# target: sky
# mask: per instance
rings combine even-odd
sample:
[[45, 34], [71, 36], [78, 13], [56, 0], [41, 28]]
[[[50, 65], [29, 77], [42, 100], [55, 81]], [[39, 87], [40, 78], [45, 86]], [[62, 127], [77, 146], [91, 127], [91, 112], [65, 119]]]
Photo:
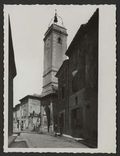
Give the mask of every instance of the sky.
[[14, 79], [14, 106], [19, 103], [20, 99], [27, 95], [35, 94], [39, 94], [40, 95], [42, 91], [42, 87], [43, 79], [42, 77], [43, 73], [43, 67], [44, 47], [44, 40], [43, 42], [44, 35], [47, 30], [51, 20], [54, 16], [55, 12], [55, 9], [57, 9], [57, 14], [62, 18], [63, 22], [64, 25], [67, 30], [68, 35], [67, 42], [67, 47], [68, 47], [76, 33], [82, 24], [87, 23], [90, 18], [98, 7], [99, 6], [93, 5], [4, 5], [4, 12], [6, 13], [5, 17], [6, 19], [8, 14], [9, 14], [11, 23], [12, 34], [14, 50], [15, 58], [17, 73], [16, 77]]

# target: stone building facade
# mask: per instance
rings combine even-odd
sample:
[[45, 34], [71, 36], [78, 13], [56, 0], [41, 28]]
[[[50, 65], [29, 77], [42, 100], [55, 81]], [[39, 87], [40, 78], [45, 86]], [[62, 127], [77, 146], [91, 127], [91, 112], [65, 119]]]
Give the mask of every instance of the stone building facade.
[[58, 107], [57, 111], [58, 109], [57, 114], [58, 115], [57, 117], [58, 123], [57, 121], [58, 129], [58, 133], [60, 130], [59, 131], [60, 124], [62, 121], [63, 129], [63, 133], [69, 133], [69, 60], [65, 60], [60, 68], [57, 73], [56, 76], [58, 79], [58, 106], [56, 107]]
[[10, 20], [10, 18], [8, 23], [9, 23], [8, 29], [9, 37], [8, 42], [9, 40], [8, 47], [9, 45], [8, 50], [8, 59], [9, 57], [8, 62], [8, 75], [9, 73], [8, 78], [8, 136], [12, 135], [13, 133], [13, 92], [14, 94], [13, 89], [13, 81], [17, 73], [16, 72], [16, 67], [15, 62], [14, 51], [13, 47], [12, 34], [11, 29]]
[[41, 105], [40, 98], [32, 95], [28, 95], [24, 97], [25, 98], [20, 99], [20, 116], [21, 120], [20, 122], [21, 130], [34, 130], [38, 123], [39, 126], [40, 122], [41, 118], [40, 119], [41, 115], [41, 109], [42, 111]]
[[[57, 74], [59, 84], [58, 89], [59, 106], [58, 106], [60, 110], [58, 110], [59, 113], [63, 111], [64, 111], [64, 114], [68, 114], [67, 116], [63, 115], [66, 119], [63, 120], [66, 122], [66, 127], [64, 127], [63, 132], [77, 138], [83, 138], [88, 145], [92, 146], [97, 147], [98, 119], [98, 33], [99, 17], [99, 13], [97, 9], [96, 11], [87, 23], [81, 26], [67, 50], [66, 54], [69, 58], [68, 64], [66, 67], [65, 62], [64, 62]], [[65, 92], [65, 99], [63, 100], [62, 96], [59, 95], [62, 93], [62, 89], [63, 85], [68, 86], [63, 89]], [[68, 107], [66, 110], [66, 106]], [[63, 78], [66, 77], [65, 79]]]
[[17, 104], [13, 109], [13, 132], [18, 131], [20, 130], [21, 116], [21, 109], [20, 104]]

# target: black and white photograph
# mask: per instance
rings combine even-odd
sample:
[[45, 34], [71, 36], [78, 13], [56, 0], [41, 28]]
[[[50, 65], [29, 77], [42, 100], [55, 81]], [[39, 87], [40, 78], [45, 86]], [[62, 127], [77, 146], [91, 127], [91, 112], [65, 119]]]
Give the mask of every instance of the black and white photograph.
[[98, 153], [116, 153], [116, 65], [116, 5], [41, 5], [35, 4], [37, 5], [4, 5], [4, 84], [5, 87], [4, 92], [4, 152], [49, 152]]

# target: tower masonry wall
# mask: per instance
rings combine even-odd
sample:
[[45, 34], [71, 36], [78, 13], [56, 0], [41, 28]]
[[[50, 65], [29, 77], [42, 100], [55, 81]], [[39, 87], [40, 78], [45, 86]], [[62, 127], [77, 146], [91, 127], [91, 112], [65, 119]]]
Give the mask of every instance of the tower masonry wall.
[[[52, 66], [57, 68], [57, 71], [59, 69], [63, 62], [66, 58], [65, 51], [66, 53], [67, 47], [67, 40], [66, 35], [65, 37], [62, 33], [62, 35], [57, 33], [54, 33], [53, 36], [52, 52]], [[59, 40], [60, 38], [60, 42]]]
[[44, 45], [44, 65], [43, 82], [43, 92], [41, 93], [45, 94], [48, 93], [48, 94], [52, 92], [52, 87], [55, 86], [55, 87], [58, 86], [58, 80], [55, 76], [57, 72], [62, 64], [62, 63], [66, 58], [65, 51], [66, 53], [67, 47], [67, 33], [65, 28], [57, 25], [56, 24], [52, 24], [48, 29], [46, 33], [45, 32]]

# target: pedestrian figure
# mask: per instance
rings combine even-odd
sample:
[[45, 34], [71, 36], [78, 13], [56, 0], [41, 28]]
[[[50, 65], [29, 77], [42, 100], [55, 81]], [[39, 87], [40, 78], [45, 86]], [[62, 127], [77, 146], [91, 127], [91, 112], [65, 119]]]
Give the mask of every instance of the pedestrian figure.
[[19, 120], [17, 120], [17, 128], [19, 131]]
[[42, 131], [41, 130], [41, 123], [39, 123], [38, 128], [38, 132]]
[[58, 127], [56, 123], [54, 127], [55, 136], [57, 137], [57, 133]]
[[38, 117], [36, 124], [36, 129], [37, 133], [39, 131], [39, 127], [40, 121], [39, 123], [39, 119]]
[[21, 127], [21, 131], [23, 131], [23, 122], [22, 120]]
[[33, 131], [35, 131], [35, 124], [33, 124]]
[[61, 115], [59, 123], [60, 131], [60, 136], [62, 136], [63, 132], [63, 122], [62, 117]]

